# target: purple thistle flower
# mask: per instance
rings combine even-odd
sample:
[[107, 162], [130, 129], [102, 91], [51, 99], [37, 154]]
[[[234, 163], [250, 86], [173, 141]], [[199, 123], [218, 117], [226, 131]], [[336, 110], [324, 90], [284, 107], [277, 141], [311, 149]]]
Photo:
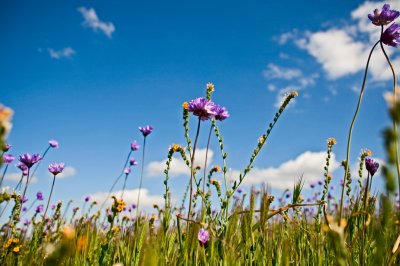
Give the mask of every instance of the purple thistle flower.
[[27, 219], [25, 219], [23, 224], [26, 226], [28, 226], [30, 223], [31, 222]]
[[45, 205], [41, 204], [37, 206], [35, 212], [37, 213], [41, 213], [43, 211], [44, 207], [44, 206]]
[[288, 198], [292, 197], [291, 196], [290, 192], [289, 194], [288, 192], [285, 197]]
[[216, 113], [215, 115], [215, 119], [217, 120], [222, 121], [229, 117], [229, 114], [226, 108], [219, 105], [215, 104], [214, 110], [212, 110]]
[[53, 174], [55, 176], [63, 171], [65, 167], [65, 164], [63, 163], [53, 163], [48, 166], [48, 168], [49, 172]]
[[198, 239], [201, 246], [206, 246], [208, 244], [209, 240], [209, 232], [206, 230], [202, 228], [201, 228], [198, 233]]
[[3, 162], [7, 164], [12, 162], [15, 158], [13, 155], [9, 154], [3, 154], [2, 158]]
[[153, 130], [153, 127], [149, 125], [143, 127], [139, 127], [139, 129], [142, 133], [144, 137], [145, 137], [150, 134]]
[[131, 166], [135, 166], [139, 163], [133, 158], [131, 158], [130, 160], [130, 164]]
[[391, 25], [382, 33], [381, 38], [382, 43], [383, 43], [389, 46], [397, 47], [400, 43], [400, 25], [396, 23], [394, 23]]
[[133, 204], [131, 205], [132, 209], [136, 209], [137, 205], [135, 204]]
[[24, 155], [19, 156], [19, 161], [24, 164], [29, 168], [30, 168], [36, 163], [42, 159], [42, 158], [39, 154], [35, 154], [31, 155], [28, 153], [22, 154]]
[[237, 191], [239, 194], [242, 193], [243, 189], [242, 191], [242, 188], [238, 188]]
[[315, 184], [313, 183], [310, 184], [311, 189], [313, 189], [315, 186]]
[[25, 206], [23, 207], [22, 208], [22, 212], [26, 212], [27, 211], [27, 207]]
[[204, 98], [200, 97], [190, 101], [188, 104], [188, 111], [193, 113], [194, 115], [199, 117], [201, 121], [209, 120], [210, 119], [216, 115], [215, 108], [216, 108], [214, 103]]
[[53, 148], [57, 148], [59, 144], [58, 143], [56, 140], [53, 139], [49, 141], [49, 145]]
[[5, 144], [3, 148], [3, 152], [8, 152], [9, 150], [9, 149], [13, 146], [9, 144]]
[[16, 164], [16, 167], [20, 169], [22, 171], [23, 175], [28, 175], [28, 168], [25, 164], [21, 163], [17, 163], [19, 164]]
[[56, 206], [55, 204], [52, 204], [51, 207], [52, 210], [54, 210]]
[[92, 196], [88, 195], [86, 197], [85, 195], [84, 201], [86, 202], [90, 201], [91, 197]]
[[131, 169], [128, 167], [127, 166], [124, 170], [124, 173], [127, 175], [131, 173]]
[[42, 201], [44, 199], [43, 196], [42, 192], [38, 191], [40, 192], [37, 192], [36, 196], [37, 200]]
[[368, 14], [368, 17], [374, 25], [379, 26], [383, 26], [388, 24], [396, 19], [400, 14], [400, 12], [396, 10], [390, 10], [390, 5], [388, 4], [384, 4], [382, 8], [382, 10], [375, 9], [372, 14]]
[[366, 168], [369, 173], [371, 176], [371, 177], [375, 174], [379, 167], [379, 163], [370, 158], [366, 158], [365, 161]]
[[141, 146], [137, 144], [136, 140], [134, 140], [131, 144], [131, 150], [134, 151], [138, 150], [140, 147]]

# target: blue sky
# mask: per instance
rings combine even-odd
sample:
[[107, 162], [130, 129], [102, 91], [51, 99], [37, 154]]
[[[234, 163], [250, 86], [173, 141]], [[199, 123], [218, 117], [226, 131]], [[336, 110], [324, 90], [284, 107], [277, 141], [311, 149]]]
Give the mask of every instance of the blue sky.
[[[384, 2], [342, 1], [300, 1], [286, 2], [253, 0], [238, 3], [230, 1], [62, 1], [1, 1], [0, 6], [0, 32], [2, 36], [0, 70], [1, 103], [14, 109], [13, 126], [8, 142], [14, 146], [10, 152], [16, 156], [25, 152], [42, 153], [53, 138], [59, 141], [60, 147], [49, 152], [38, 171], [37, 179], [30, 189], [30, 195], [40, 190], [48, 194], [52, 180], [46, 170], [48, 163], [61, 161], [70, 167], [70, 176], [56, 180], [54, 200], [73, 200], [78, 204], [87, 193], [100, 198], [120, 172], [132, 140], [143, 141], [138, 126], [153, 125], [155, 131], [148, 137], [143, 201], [147, 206], [159, 201], [163, 191], [162, 168], [169, 146], [174, 143], [185, 144], [181, 116], [181, 103], [204, 95], [206, 82], [215, 83], [214, 101], [228, 108], [231, 117], [221, 123], [220, 129], [224, 137], [232, 177], [246, 165], [259, 136], [264, 132], [275, 113], [282, 95], [289, 90], [299, 90], [299, 96], [284, 113], [255, 163], [255, 171], [245, 182], [245, 188], [266, 182], [275, 193], [292, 186], [295, 179], [303, 173], [307, 184], [322, 178], [327, 137], [335, 137], [339, 143], [334, 148], [333, 183], [337, 184], [344, 174], [337, 164], [344, 159], [348, 130], [360, 89], [364, 67], [371, 44], [379, 38], [379, 29], [367, 21], [367, 14], [382, 6]], [[384, 158], [381, 134], [384, 127], [390, 125], [383, 94], [392, 90], [390, 76], [381, 51], [377, 49], [371, 61], [372, 66], [362, 107], [355, 127], [351, 157], [354, 164], [362, 147], [371, 149], [375, 158]], [[171, 182], [173, 196], [179, 202], [189, 177], [177, 162]], [[135, 198], [139, 181], [140, 167], [135, 167], [128, 181], [129, 197]], [[199, 148], [205, 148], [209, 124], [202, 123]], [[214, 138], [211, 145], [213, 159], [210, 165], [220, 164], [218, 147]], [[399, 53], [393, 48], [387, 47], [397, 69], [400, 65]], [[16, 183], [9, 179], [19, 172], [11, 166], [6, 181], [12, 187]], [[132, 154], [137, 160], [141, 160], [141, 151]], [[381, 190], [381, 182], [376, 178], [376, 188]], [[395, 8], [400, 9], [400, 4], [388, 1]], [[196, 125], [192, 118], [192, 137]]]

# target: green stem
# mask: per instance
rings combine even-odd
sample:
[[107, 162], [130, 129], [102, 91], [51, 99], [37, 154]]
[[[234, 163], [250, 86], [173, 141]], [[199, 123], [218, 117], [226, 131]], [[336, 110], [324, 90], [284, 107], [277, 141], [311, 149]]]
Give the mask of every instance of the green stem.
[[360, 93], [358, 102], [355, 113], [353, 117], [349, 131], [348, 138], [346, 154], [346, 162], [345, 173], [343, 181], [343, 185], [341, 195], [340, 207], [339, 212], [339, 226], [340, 224], [343, 212], [344, 194], [344, 190], [346, 186], [346, 183], [349, 170], [349, 161], [350, 149], [352, 134], [353, 128], [358, 114], [362, 99], [365, 87], [367, 74], [370, 61], [373, 51], [379, 43], [381, 41], [379, 41], [375, 43], [370, 52], [367, 60], [366, 67], [364, 73], [363, 81]]
[[143, 145], [142, 155], [141, 172], [140, 182], [139, 187], [137, 203], [136, 218], [137, 225], [138, 225], [139, 217], [139, 212], [140, 194], [142, 186], [143, 176], [144, 168], [145, 150], [146, 140], [146, 136], [144, 136]]
[[[203, 195], [205, 192], [206, 176], [207, 164], [208, 158], [208, 154], [210, 142], [211, 135], [213, 127], [213, 124], [211, 124], [209, 133], [207, 145], [205, 159], [204, 166], [203, 183], [203, 189], [202, 187]], [[204, 206], [204, 200], [202, 203], [202, 210]]]
[[10, 164], [6, 164], [5, 168], [2, 175], [0, 182], [0, 188], [2, 185], [2, 183], [4, 179], [6, 172], [8, 168], [8, 165]]
[[55, 180], [56, 176], [54, 174], [53, 179], [52, 185], [49, 197], [45, 211], [43, 216], [45, 220], [46, 216], [46, 215], [49, 205], [51, 199], [54, 186], [55, 182]]

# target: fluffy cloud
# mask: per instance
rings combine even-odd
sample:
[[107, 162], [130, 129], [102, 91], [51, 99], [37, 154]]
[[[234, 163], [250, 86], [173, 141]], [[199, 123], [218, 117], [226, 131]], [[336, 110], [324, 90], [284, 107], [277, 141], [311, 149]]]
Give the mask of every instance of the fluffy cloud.
[[[155, 204], [159, 205], [163, 205], [164, 200], [162, 196], [156, 195], [150, 195], [148, 190], [142, 188], [140, 194], [140, 206], [145, 206], [150, 207], [154, 205]], [[124, 193], [123, 198], [127, 205], [137, 204], [139, 189], [132, 189], [130, 190], [125, 190]], [[92, 199], [96, 201], [100, 204], [101, 204], [108, 195], [108, 192], [98, 192], [91, 195]], [[112, 193], [109, 199], [107, 201], [107, 206], [111, 205], [113, 201], [111, 198], [111, 196], [115, 196], [120, 199], [122, 191], [117, 191], [113, 193]]]
[[[173, 177], [181, 175], [186, 175], [186, 176], [190, 175], [190, 169], [183, 160], [179, 157], [175, 156], [171, 163], [169, 174], [170, 177]], [[166, 165], [166, 160], [161, 161], [154, 161], [149, 163], [147, 167], [147, 175], [155, 177], [164, 176], [164, 172]], [[202, 149], [196, 149], [195, 160], [194, 165], [199, 165], [204, 166], [205, 157], [206, 153], [206, 148]], [[214, 153], [213, 150], [209, 149], [208, 153], [207, 166], [208, 166], [212, 163]]]
[[303, 72], [299, 69], [293, 68], [286, 68], [270, 63], [263, 72], [263, 76], [268, 79], [279, 79], [290, 80], [301, 77]]
[[111, 38], [112, 35], [115, 30], [115, 28], [112, 22], [108, 22], [108, 23], [101, 21], [98, 17], [95, 10], [91, 8], [88, 9], [84, 7], [82, 7], [78, 8], [78, 10], [82, 15], [84, 19], [83, 26], [91, 28], [95, 31], [101, 30], [107, 37]]
[[63, 172], [57, 175], [56, 178], [61, 179], [74, 176], [75, 174], [76, 176], [76, 169], [74, 167], [70, 166], [66, 166], [63, 171]]
[[56, 59], [71, 58], [76, 54], [75, 49], [74, 51], [71, 47], [67, 47], [60, 50], [55, 50], [51, 48], [48, 49], [49, 54], [51, 58]]
[[[285, 189], [291, 189], [300, 176], [303, 176], [303, 180], [307, 183], [314, 182], [323, 178], [324, 168], [326, 156], [326, 151], [316, 152], [306, 151], [298, 156], [294, 159], [287, 161], [276, 167], [271, 167], [263, 169], [254, 167], [246, 176], [243, 182], [246, 185], [255, 185], [265, 183], [272, 188]], [[330, 171], [334, 171], [341, 165], [335, 158], [335, 154], [332, 154], [330, 166]], [[240, 171], [234, 170], [231, 175], [238, 178]]]
[[[4, 180], [5, 180], [17, 183], [20, 181], [21, 177], [21, 173], [6, 173], [6, 176], [5, 174]], [[35, 175], [32, 179], [31, 177], [30, 183], [37, 183], [38, 180], [36, 176]], [[26, 181], [26, 177], [24, 177], [24, 181]]]

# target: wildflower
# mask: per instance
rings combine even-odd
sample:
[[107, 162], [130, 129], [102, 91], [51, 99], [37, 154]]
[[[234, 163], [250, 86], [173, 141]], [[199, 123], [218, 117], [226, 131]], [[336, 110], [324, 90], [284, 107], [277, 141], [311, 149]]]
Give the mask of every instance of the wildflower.
[[191, 100], [188, 104], [188, 111], [193, 113], [194, 115], [199, 117], [202, 121], [208, 120], [216, 115], [215, 108], [215, 104], [212, 102], [204, 98], [197, 98], [193, 100]]
[[25, 206], [22, 207], [22, 212], [26, 212], [27, 211], [27, 207]]
[[212, 170], [215, 172], [220, 172], [221, 171], [221, 167], [217, 165], [215, 166], [214, 166]]
[[4, 154], [2, 157], [3, 162], [7, 164], [12, 162], [15, 158], [13, 155], [9, 154]]
[[382, 33], [381, 38], [382, 43], [383, 43], [389, 46], [397, 47], [400, 43], [400, 24], [394, 23], [391, 25]]
[[136, 207], [136, 204], [133, 204], [131, 205], [132, 209], [136, 209], [137, 205]]
[[39, 154], [35, 154], [31, 155], [28, 153], [27, 153], [20, 156], [19, 157], [19, 161], [25, 165], [26, 167], [30, 168], [36, 163], [42, 159], [42, 158]]
[[208, 84], [207, 82], [206, 88], [207, 86], [207, 91], [212, 92], [214, 91], [214, 87], [215, 87], [213, 83], [209, 82]]
[[189, 106], [188, 102], [184, 102], [182, 105], [182, 107], [186, 110], [188, 110]]
[[20, 198], [20, 202], [23, 203], [27, 202], [28, 200], [29, 199], [25, 196], [24, 196]]
[[135, 166], [139, 163], [133, 158], [131, 158], [130, 160], [130, 164], [131, 166]]
[[56, 140], [53, 139], [49, 141], [49, 143], [50, 147], [55, 148], [57, 148], [59, 144], [58, 143]]
[[136, 140], [134, 140], [131, 144], [131, 150], [134, 151], [138, 150], [140, 147], [141, 146], [137, 144]]
[[25, 164], [21, 163], [17, 163], [19, 164], [16, 164], [16, 167], [20, 169], [22, 171], [23, 175], [28, 175], [28, 168]]
[[266, 138], [266, 137], [267, 136], [263, 135], [259, 137], [258, 141], [259, 145], [264, 145]]
[[28, 226], [30, 223], [29, 219], [25, 219], [23, 224], [26, 226]]
[[41, 204], [37, 206], [35, 212], [37, 213], [41, 213], [43, 210], [44, 206], [45, 205]]
[[375, 174], [379, 167], [379, 163], [370, 158], [366, 158], [365, 161], [366, 168], [369, 173], [371, 176], [371, 177]]
[[243, 192], [242, 188], [238, 188], [237, 191], [239, 194]]
[[60, 173], [64, 170], [65, 164], [63, 163], [53, 163], [48, 166], [48, 168], [49, 172], [53, 174], [55, 176]]
[[396, 19], [400, 14], [400, 12], [395, 10], [390, 10], [390, 5], [388, 4], [384, 4], [382, 8], [382, 10], [375, 9], [372, 14], [368, 14], [368, 17], [374, 25], [379, 26], [383, 26], [388, 24]]
[[9, 150], [9, 149], [13, 146], [9, 144], [5, 144], [2, 150], [4, 152], [8, 152]]
[[221, 121], [222, 121], [229, 117], [229, 114], [226, 108], [219, 105], [215, 104], [214, 111], [216, 113], [215, 115], [215, 119]]
[[337, 143], [336, 139], [334, 138], [330, 138], [327, 140], [327, 144], [331, 146], [338, 144]]
[[10, 131], [12, 126], [11, 121], [10, 123], [13, 113], [12, 109], [11, 109], [0, 104], [0, 129], [1, 127], [5, 129], [5, 136]]
[[21, 245], [17, 245], [19, 246], [14, 247], [12, 251], [15, 253], [18, 253], [20, 251]]
[[139, 127], [139, 129], [142, 133], [144, 137], [145, 137], [150, 134], [153, 130], [153, 127], [149, 125], [148, 125], [144, 127]]
[[119, 200], [115, 197], [113, 195], [114, 203], [112, 207], [113, 211], [113, 212], [117, 212], [118, 213], [123, 211], [123, 209], [126, 205], [126, 203], [122, 200], [123, 199]]
[[181, 145], [177, 144], [173, 144], [170, 148], [170, 150], [174, 151], [172, 152], [177, 152], [178, 151], [182, 148]]
[[129, 167], [127, 167], [124, 169], [124, 173], [127, 175], [130, 174], [131, 170]]
[[90, 201], [91, 198], [90, 195], [86, 195], [88, 196], [85, 196], [84, 201], [86, 202]]
[[202, 228], [201, 228], [198, 233], [198, 239], [201, 246], [206, 246], [208, 244], [209, 240], [209, 232], [206, 230]]
[[43, 196], [42, 192], [38, 191], [40, 192], [37, 192], [36, 196], [37, 200], [42, 201], [44, 199]]

